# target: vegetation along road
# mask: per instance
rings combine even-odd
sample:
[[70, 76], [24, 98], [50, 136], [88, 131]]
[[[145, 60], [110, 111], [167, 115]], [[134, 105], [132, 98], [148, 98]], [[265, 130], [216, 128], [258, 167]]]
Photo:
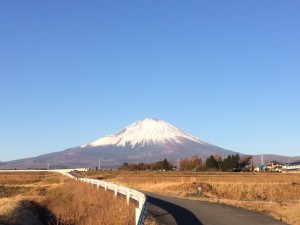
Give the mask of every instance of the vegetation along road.
[[208, 202], [182, 199], [167, 196], [150, 192], [143, 192], [147, 195], [148, 201], [148, 210], [156, 219], [160, 224], [169, 225], [241, 225], [239, 224], [248, 225], [285, 225], [287, 224], [262, 214], [248, 210], [220, 204]]

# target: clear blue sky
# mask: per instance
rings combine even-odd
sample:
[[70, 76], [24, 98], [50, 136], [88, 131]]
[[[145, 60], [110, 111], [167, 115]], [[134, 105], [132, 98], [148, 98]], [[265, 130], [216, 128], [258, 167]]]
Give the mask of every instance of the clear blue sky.
[[170, 123], [203, 140], [227, 149], [249, 154], [271, 153], [294, 156], [300, 153], [300, 2], [279, 0], [225, 1], [195, 1], [154, 0], [116, 1], [112, 0], [90, 1], [9, 1], [1, 0], [0, 8], [0, 161], [4, 161], [40, 155], [84, 144], [116, 131], [142, 118], [155, 117]]

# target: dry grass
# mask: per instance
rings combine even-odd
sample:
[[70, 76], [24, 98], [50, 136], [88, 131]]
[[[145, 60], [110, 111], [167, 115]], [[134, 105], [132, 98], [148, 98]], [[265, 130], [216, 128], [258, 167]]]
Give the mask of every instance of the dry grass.
[[9, 214], [11, 212], [18, 206], [18, 202], [19, 202], [23, 199], [19, 197], [15, 197], [13, 198], [0, 198], [0, 216], [4, 216]]
[[46, 172], [4, 172], [0, 171], [0, 223], [7, 224], [37, 224], [37, 218], [33, 216], [33, 212], [30, 207], [25, 210], [25, 206], [29, 206], [35, 207], [35, 202], [37, 203], [42, 201], [47, 190], [52, 188], [60, 184], [63, 178], [57, 174]]
[[[100, 177], [109, 181], [130, 187], [147, 191], [151, 191], [166, 194], [172, 196], [216, 202], [246, 208], [263, 213], [290, 224], [296, 225], [300, 225], [300, 174], [281, 174], [259, 173], [193, 173], [167, 172], [117, 172], [104, 172], [100, 173], [90, 172], [86, 174], [90, 177]], [[197, 191], [199, 185], [203, 191], [202, 196], [198, 196]]]
[[98, 189], [94, 186], [82, 183], [72, 180], [67, 180], [64, 185], [53, 190], [46, 195], [46, 204], [49, 208], [56, 216], [59, 224], [65, 224], [88, 225], [96, 224], [111, 225], [127, 225], [134, 224], [135, 216], [135, 204], [131, 203], [127, 207], [126, 199], [121, 197], [115, 198], [113, 197], [113, 193], [107, 192], [102, 188]]
[[55, 173], [45, 172], [0, 172], [0, 186], [7, 185], [19, 185], [17, 186], [24, 185], [35, 185], [35, 186], [43, 184], [48, 184], [46, 185], [60, 183], [62, 178], [61, 176]]
[[[125, 225], [134, 224], [136, 203], [131, 203], [128, 207], [123, 197], [114, 198], [113, 193], [98, 189], [90, 185], [71, 180], [55, 173], [43, 172], [8, 172], [10, 173], [0, 172], [0, 224], [20, 224], [25, 225], [39, 224], [48, 216], [47, 220], [50, 224], [71, 225], [87, 225], [91, 224], [116, 225], [120, 224]], [[36, 210], [43, 213], [43, 218], [33, 216]], [[23, 214], [24, 210], [32, 214]], [[26, 210], [23, 209], [26, 205]]]
[[151, 215], [147, 214], [144, 222], [144, 225], [159, 225], [155, 218]]
[[[38, 201], [42, 199], [45, 194], [46, 190], [53, 188], [62, 183], [64, 178], [59, 175], [54, 173], [44, 172], [0, 172], [0, 205], [1, 209], [5, 208], [9, 209], [10, 208], [15, 208], [18, 202], [25, 200], [30, 200], [34, 199]], [[1, 215], [10, 210], [0, 210]]]

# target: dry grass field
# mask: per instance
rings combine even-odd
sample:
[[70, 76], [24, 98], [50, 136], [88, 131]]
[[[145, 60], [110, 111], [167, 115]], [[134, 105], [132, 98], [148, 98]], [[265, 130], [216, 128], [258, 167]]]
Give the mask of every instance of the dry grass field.
[[90, 185], [66, 178], [58, 174], [46, 172], [0, 172], [0, 224], [7, 225], [15, 224], [30, 225], [48, 224], [73, 225], [87, 225], [92, 224], [115, 225], [125, 225], [134, 224], [136, 203], [130, 203], [128, 207], [123, 197], [114, 198], [113, 193], [99, 189]]
[[[85, 175], [90, 177], [102, 179], [137, 189], [156, 192], [172, 196], [202, 200], [231, 205], [249, 209], [263, 213], [292, 225], [300, 225], [300, 174], [293, 174], [285, 173], [281, 174], [261, 173], [216, 173], [208, 172], [204, 173], [162, 172], [126, 172], [115, 171], [111, 172], [86, 172]], [[203, 193], [200, 197], [197, 192], [199, 185], [202, 189]]]
[[[62, 183], [62, 178], [57, 174], [48, 173], [42, 172], [30, 173], [8, 172], [0, 172], [0, 224], [11, 224], [16, 223], [21, 220], [29, 224], [29, 222], [25, 219], [26, 215], [20, 215], [20, 211], [23, 209], [33, 207], [37, 210], [41, 208], [39, 204], [44, 199], [46, 191]], [[32, 214], [29, 211], [28, 214]]]

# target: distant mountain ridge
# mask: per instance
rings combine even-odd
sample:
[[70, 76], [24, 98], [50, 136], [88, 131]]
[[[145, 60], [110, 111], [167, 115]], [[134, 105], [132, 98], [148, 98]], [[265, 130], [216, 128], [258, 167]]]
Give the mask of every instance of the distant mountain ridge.
[[[264, 163], [271, 161], [276, 161], [282, 163], [287, 163], [294, 162], [300, 160], [300, 156], [296, 156], [292, 157], [290, 156], [286, 156], [270, 154], [263, 154], [263, 164]], [[253, 160], [254, 164], [258, 165], [261, 164], [261, 157], [262, 155], [253, 155]]]
[[47, 168], [49, 163], [50, 168], [89, 167], [95, 167], [99, 165], [99, 159], [101, 168], [113, 168], [119, 166], [125, 162], [129, 163], [152, 162], [166, 158], [170, 161], [176, 164], [181, 157], [189, 157], [197, 155], [204, 159], [209, 156], [216, 154], [225, 157], [228, 155], [237, 154], [238, 152], [227, 150], [203, 141], [177, 128], [170, 124], [160, 120], [151, 118], [147, 118], [138, 121], [111, 135], [105, 136], [88, 144], [60, 151], [31, 158], [23, 159], [0, 163], [0, 168], [16, 168], [20, 169], [35, 168]]

